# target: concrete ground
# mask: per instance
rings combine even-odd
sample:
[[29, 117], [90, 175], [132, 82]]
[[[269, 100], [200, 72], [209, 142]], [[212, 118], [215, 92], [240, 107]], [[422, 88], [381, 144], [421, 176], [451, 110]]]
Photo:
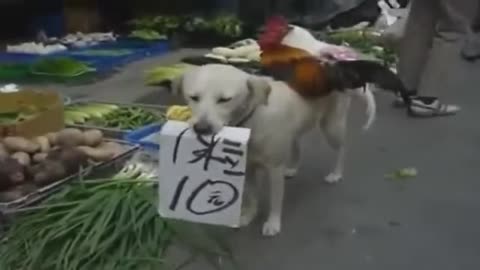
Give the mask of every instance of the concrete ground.
[[[288, 180], [282, 232], [278, 237], [267, 239], [260, 236], [260, 224], [255, 224], [238, 232], [232, 232], [232, 242], [241, 269], [256, 270], [292, 269], [315, 270], [321, 269], [352, 270], [372, 269], [385, 270], [452, 270], [467, 270], [480, 269], [480, 159], [478, 152], [480, 145], [480, 105], [480, 63], [468, 64], [460, 61], [452, 49], [445, 56], [441, 67], [447, 70], [435, 79], [439, 86], [439, 94], [450, 102], [459, 103], [464, 110], [455, 117], [431, 119], [408, 119], [403, 111], [390, 107], [392, 97], [388, 94], [378, 94], [378, 119], [372, 129], [364, 134], [359, 128], [364, 120], [361, 104], [353, 107], [349, 139], [349, 150], [344, 181], [336, 185], [326, 185], [323, 180], [333, 162], [332, 154], [318, 133], [309, 134], [303, 141], [303, 162], [297, 179]], [[144, 70], [156, 65], [176, 62], [180, 56], [193, 52], [185, 50], [133, 64], [112, 78], [92, 85], [72, 87], [50, 86], [74, 97], [91, 97], [110, 101], [129, 102], [133, 101], [160, 104], [169, 104], [176, 101], [159, 89], [144, 86], [142, 82]], [[416, 167], [419, 175], [411, 180], [386, 180], [383, 175], [404, 167]], [[205, 266], [193, 265], [190, 269], [210, 269]]]

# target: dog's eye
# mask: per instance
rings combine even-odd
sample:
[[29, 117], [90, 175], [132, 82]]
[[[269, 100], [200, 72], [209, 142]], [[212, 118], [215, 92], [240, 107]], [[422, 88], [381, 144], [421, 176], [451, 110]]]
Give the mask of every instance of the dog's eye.
[[198, 102], [199, 100], [199, 96], [193, 95], [195, 96], [190, 96], [190, 99], [193, 101]]
[[233, 98], [220, 98], [216, 101], [219, 103], [225, 103], [231, 100]]

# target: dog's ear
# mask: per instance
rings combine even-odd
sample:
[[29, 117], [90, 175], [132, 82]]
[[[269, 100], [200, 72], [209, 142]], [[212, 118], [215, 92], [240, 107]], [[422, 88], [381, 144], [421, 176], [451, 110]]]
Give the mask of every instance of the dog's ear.
[[175, 96], [179, 96], [182, 95], [183, 81], [183, 75], [182, 75], [177, 76], [177, 77], [163, 81], [160, 84], [160, 86], [166, 88], [169, 93]]
[[253, 96], [257, 104], [265, 104], [265, 106], [268, 102], [268, 98], [270, 94], [271, 90], [271, 88], [270, 84], [268, 80], [264, 78], [256, 76], [250, 76], [247, 81], [247, 85], [248, 89]]

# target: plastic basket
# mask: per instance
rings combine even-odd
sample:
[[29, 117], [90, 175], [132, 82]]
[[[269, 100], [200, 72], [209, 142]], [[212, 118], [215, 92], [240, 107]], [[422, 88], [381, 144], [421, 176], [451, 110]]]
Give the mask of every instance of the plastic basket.
[[154, 124], [148, 125], [138, 129], [125, 134], [123, 140], [133, 144], [137, 144], [141, 146], [145, 151], [153, 155], [158, 155], [160, 148], [159, 143], [152, 142], [151, 140], [148, 140], [148, 138], [160, 132], [161, 128], [162, 128], [163, 124], [154, 123]]

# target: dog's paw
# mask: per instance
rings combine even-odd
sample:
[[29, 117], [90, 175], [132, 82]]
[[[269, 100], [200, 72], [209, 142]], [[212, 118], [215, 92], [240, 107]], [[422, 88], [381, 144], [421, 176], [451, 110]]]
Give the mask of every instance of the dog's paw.
[[294, 178], [297, 174], [298, 170], [295, 168], [289, 168], [284, 171], [284, 176], [287, 178]]
[[325, 181], [328, 183], [333, 184], [338, 182], [342, 179], [342, 175], [337, 173], [331, 173], [325, 177]]
[[274, 236], [280, 233], [281, 229], [281, 223], [280, 218], [279, 218], [273, 217], [275, 218], [270, 218], [265, 222], [263, 226], [262, 231], [263, 236]]

